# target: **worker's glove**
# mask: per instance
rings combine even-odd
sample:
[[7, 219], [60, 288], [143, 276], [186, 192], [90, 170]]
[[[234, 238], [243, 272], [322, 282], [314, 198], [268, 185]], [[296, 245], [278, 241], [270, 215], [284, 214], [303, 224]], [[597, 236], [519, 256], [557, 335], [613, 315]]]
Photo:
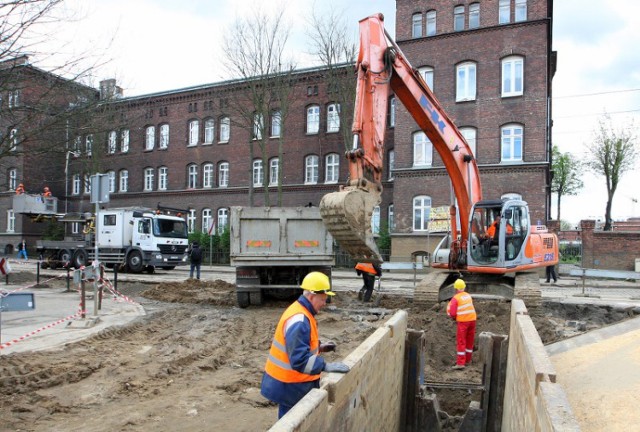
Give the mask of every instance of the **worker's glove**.
[[319, 347], [319, 352], [323, 353], [326, 352], [330, 352], [335, 351], [336, 347], [336, 346], [335, 342], [331, 341], [329, 341], [325, 343], [321, 343]]
[[324, 370], [324, 371], [329, 372], [345, 373], [349, 372], [350, 368], [345, 364], [341, 362], [333, 362], [329, 363], [325, 363]]

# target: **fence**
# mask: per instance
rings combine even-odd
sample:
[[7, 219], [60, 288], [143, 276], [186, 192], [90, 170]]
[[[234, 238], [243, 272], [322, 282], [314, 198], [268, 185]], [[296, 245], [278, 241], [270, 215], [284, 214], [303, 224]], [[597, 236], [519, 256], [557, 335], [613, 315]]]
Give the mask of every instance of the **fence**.
[[566, 264], [580, 264], [582, 260], [582, 243], [570, 243], [564, 244], [560, 243], [559, 246], [560, 258], [560, 262]]

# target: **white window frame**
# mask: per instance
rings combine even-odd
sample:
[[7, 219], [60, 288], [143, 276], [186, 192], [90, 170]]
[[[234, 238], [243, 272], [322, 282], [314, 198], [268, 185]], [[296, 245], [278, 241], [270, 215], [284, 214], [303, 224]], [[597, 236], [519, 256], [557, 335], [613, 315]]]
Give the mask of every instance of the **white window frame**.
[[423, 36], [422, 31], [422, 13], [414, 13], [412, 16], [412, 38], [419, 38]]
[[81, 185], [80, 175], [75, 173], [72, 177], [72, 195], [80, 195]]
[[456, 66], [456, 102], [471, 101], [476, 99], [476, 64], [473, 62], [465, 62]]
[[220, 121], [220, 138], [219, 142], [221, 143], [225, 143], [229, 142], [230, 138], [230, 121], [229, 117], [222, 117]]
[[433, 87], [434, 73], [434, 68], [429, 66], [425, 66], [418, 68], [418, 70], [421, 76], [424, 80], [427, 85], [432, 92], [434, 91]]
[[71, 229], [70, 227], [71, 234], [79, 234], [80, 232], [80, 223], [78, 222], [72, 222], [71, 225]]
[[390, 150], [388, 153], [388, 170], [387, 177], [388, 175], [388, 180], [391, 181], [394, 179], [395, 159], [395, 150]]
[[89, 174], [85, 174], [83, 179], [84, 189], [84, 194], [90, 194], [91, 192], [91, 187], [90, 176]]
[[521, 56], [509, 56], [501, 60], [502, 68], [502, 97], [509, 97], [520, 96], [523, 94], [524, 74], [524, 58]]
[[187, 168], [187, 188], [190, 189], [196, 189], [198, 184], [198, 166], [195, 164], [190, 164]]
[[187, 218], [188, 232], [190, 233], [194, 233], [196, 228], [196, 224], [197, 220], [196, 211], [195, 209], [189, 209], [189, 214], [188, 212]]
[[94, 139], [93, 134], [88, 134], [85, 139], [85, 152], [87, 156], [91, 156], [92, 154], [93, 145]]
[[158, 190], [162, 191], [166, 191], [168, 188], [168, 167], [164, 166], [158, 168]]
[[229, 186], [229, 181], [230, 167], [229, 162], [220, 162], [218, 166], [218, 187], [223, 188], [225, 188]]
[[501, 127], [501, 162], [505, 163], [520, 162], [523, 160], [524, 132], [524, 127], [519, 124], [508, 124]]
[[465, 27], [464, 23], [465, 21], [465, 8], [462, 4], [454, 7], [453, 28], [454, 32], [463, 31]]
[[9, 191], [14, 191], [17, 187], [18, 183], [17, 182], [17, 170], [16, 168], [12, 168], [8, 170], [8, 181]]
[[340, 159], [338, 153], [330, 153], [325, 156], [325, 183], [330, 184], [337, 183], [339, 179], [339, 163]]
[[189, 132], [188, 141], [188, 146], [195, 146], [198, 144], [199, 140], [199, 120], [195, 119], [190, 121], [189, 120], [188, 128]]
[[214, 184], [214, 167], [213, 163], [205, 163], [202, 168], [203, 172], [203, 188], [212, 188]]
[[144, 169], [144, 186], [143, 190], [146, 191], [153, 191], [154, 187], [155, 173], [155, 169], [151, 167], [148, 167]]
[[155, 143], [155, 126], [147, 126], [145, 130], [145, 150], [150, 151], [154, 149]]
[[126, 154], [129, 150], [129, 129], [123, 129], [121, 132], [121, 152]]
[[109, 154], [115, 154], [117, 147], [117, 132], [114, 130], [109, 132], [108, 137], [108, 143], [107, 145]]
[[462, 127], [459, 129], [461, 134], [471, 149], [473, 157], [475, 157], [477, 153], [476, 145], [477, 139], [477, 129], [472, 127]]
[[506, 24], [510, 23], [511, 17], [510, 6], [511, 8], [511, 0], [499, 0], [499, 24]]
[[274, 138], [280, 137], [281, 133], [281, 123], [282, 117], [281, 112], [280, 110], [276, 110], [272, 112], [271, 121], [271, 137]]
[[393, 233], [395, 229], [394, 210], [394, 206], [392, 202], [388, 207], [387, 218], [387, 225], [388, 231], [389, 233]]
[[468, 28], [473, 29], [479, 28], [480, 24], [480, 3], [470, 3], [468, 11], [469, 11]]
[[333, 133], [338, 132], [340, 128], [340, 105], [337, 103], [332, 103], [327, 106], [327, 133]]
[[320, 118], [320, 105], [312, 105], [307, 107], [306, 112], [307, 113], [306, 118], [306, 134], [316, 134], [319, 132]]
[[264, 115], [261, 113], [254, 113], [253, 124], [253, 137], [251, 137], [255, 140], [261, 140], [263, 136], [264, 126]]
[[212, 144], [215, 138], [215, 120], [212, 118], [207, 118], [204, 123], [204, 143], [205, 145]]
[[11, 108], [19, 107], [20, 105], [20, 90], [10, 90], [8, 93], [8, 107]]
[[119, 172], [119, 192], [128, 192], [128, 170], [124, 169]]
[[426, 12], [426, 36], [432, 36], [436, 35], [437, 29], [437, 14], [435, 10], [431, 10]]
[[305, 157], [305, 175], [304, 184], [317, 184], [319, 175], [319, 157], [316, 155], [309, 155]]
[[227, 208], [219, 208], [217, 214], [217, 218], [218, 222], [217, 229], [218, 234], [222, 234], [226, 228], [228, 224], [229, 216], [229, 209]]
[[107, 173], [109, 180], [109, 193], [115, 193], [116, 189], [116, 175], [115, 171], [111, 170], [107, 172]]
[[11, 233], [15, 232], [15, 214], [13, 209], [8, 209], [7, 212], [7, 224], [6, 231], [7, 233]]
[[380, 233], [380, 216], [381, 210], [379, 205], [375, 206], [372, 213], [371, 224], [371, 229], [373, 234], [375, 235], [379, 235]]
[[254, 159], [252, 166], [252, 183], [254, 187], [264, 186], [264, 170], [263, 163], [262, 159]]
[[159, 135], [160, 133], [159, 140], [159, 149], [167, 149], [169, 145], [170, 133], [169, 124], [163, 124], [160, 126]]
[[413, 167], [418, 168], [431, 167], [433, 160], [433, 145], [424, 132], [419, 131], [414, 133], [412, 137], [413, 147]]
[[431, 197], [425, 195], [421, 195], [413, 198], [412, 203], [412, 210], [413, 208], [412, 217], [412, 226], [414, 232], [424, 232], [428, 231], [428, 225], [430, 216], [430, 212], [432, 204]]
[[515, 0], [514, 18], [514, 22], [519, 22], [526, 21], [527, 19], [527, 0]]
[[204, 233], [208, 233], [210, 227], [213, 222], [213, 218], [212, 211], [210, 208], [204, 208], [202, 211], [202, 232]]
[[276, 185], [278, 184], [279, 172], [279, 157], [274, 157], [276, 158], [272, 158], [269, 162], [269, 185]]
[[9, 135], [9, 139], [11, 144], [10, 151], [16, 151], [18, 146], [18, 128], [12, 128], [10, 131]]

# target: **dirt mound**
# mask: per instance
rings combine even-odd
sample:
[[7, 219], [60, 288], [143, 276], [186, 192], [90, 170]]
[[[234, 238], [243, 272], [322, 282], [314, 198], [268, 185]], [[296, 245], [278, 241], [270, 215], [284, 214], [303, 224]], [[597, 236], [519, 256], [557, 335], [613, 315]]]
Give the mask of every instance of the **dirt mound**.
[[221, 280], [206, 281], [202, 280], [191, 279], [181, 282], [172, 282], [162, 283], [142, 292], [142, 296], [149, 299], [172, 303], [181, 303], [208, 304], [222, 306], [234, 306], [236, 302], [235, 285]]

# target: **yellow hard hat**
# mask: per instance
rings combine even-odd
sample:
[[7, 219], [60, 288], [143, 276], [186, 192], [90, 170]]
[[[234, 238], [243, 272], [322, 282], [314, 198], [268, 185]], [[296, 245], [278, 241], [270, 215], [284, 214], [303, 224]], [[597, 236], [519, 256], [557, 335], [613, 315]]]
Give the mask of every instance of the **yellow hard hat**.
[[306, 275], [301, 284], [301, 288], [318, 294], [326, 294], [334, 297], [335, 293], [331, 291], [331, 287], [329, 278], [325, 273], [317, 272], [312, 272]]
[[454, 283], [454, 288], [457, 290], [464, 290], [466, 287], [466, 283], [461, 279], [457, 279]]

